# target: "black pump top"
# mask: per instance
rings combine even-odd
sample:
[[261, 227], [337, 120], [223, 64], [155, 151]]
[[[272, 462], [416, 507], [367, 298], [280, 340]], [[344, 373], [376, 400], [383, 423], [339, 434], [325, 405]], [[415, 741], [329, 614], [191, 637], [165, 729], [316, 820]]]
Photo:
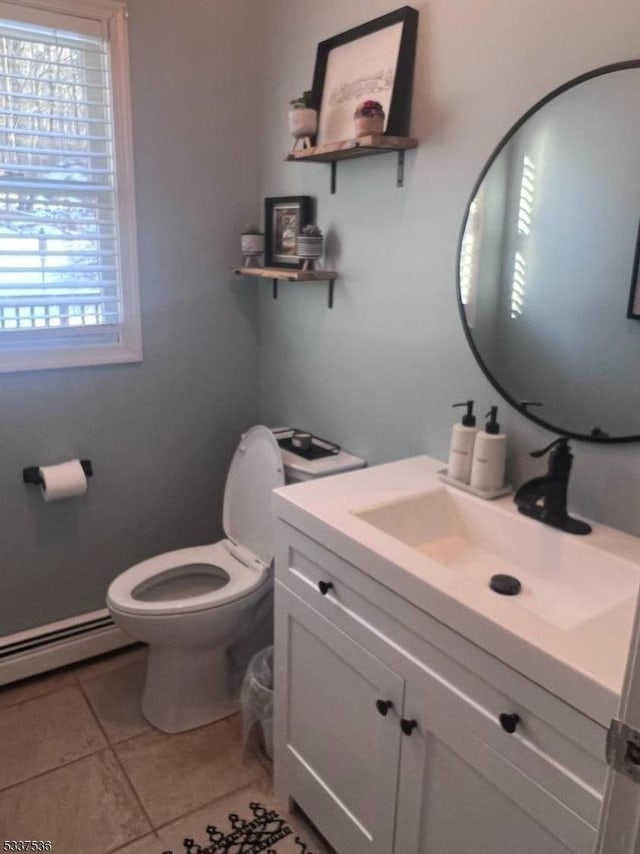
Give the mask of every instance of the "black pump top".
[[500, 434], [500, 424], [496, 421], [498, 409], [498, 407], [496, 406], [491, 407], [489, 414], [488, 412], [485, 417], [490, 417], [490, 420], [486, 423], [485, 428], [485, 432], [489, 434]]
[[454, 408], [466, 406], [467, 410], [466, 414], [462, 418], [461, 422], [463, 426], [472, 427], [476, 425], [476, 418], [473, 412], [474, 400], [467, 400], [469, 401], [458, 403], [453, 405]]

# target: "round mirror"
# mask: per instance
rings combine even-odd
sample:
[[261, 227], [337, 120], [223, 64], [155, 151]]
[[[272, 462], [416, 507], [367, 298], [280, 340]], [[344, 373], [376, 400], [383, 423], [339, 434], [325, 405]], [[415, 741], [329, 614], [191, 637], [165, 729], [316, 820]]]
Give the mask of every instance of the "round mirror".
[[586, 74], [551, 93], [523, 116], [499, 144], [477, 182], [468, 205], [459, 243], [458, 293], [461, 316], [468, 341], [483, 371], [502, 396], [523, 414], [550, 430], [584, 440], [618, 442], [640, 440], [640, 331], [639, 235], [640, 203], [640, 60], [611, 65]]

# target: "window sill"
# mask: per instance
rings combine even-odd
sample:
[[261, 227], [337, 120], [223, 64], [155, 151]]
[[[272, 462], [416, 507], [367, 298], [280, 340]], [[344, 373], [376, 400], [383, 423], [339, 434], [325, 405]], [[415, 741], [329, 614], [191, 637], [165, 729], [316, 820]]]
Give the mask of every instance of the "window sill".
[[121, 344], [111, 344], [111, 345], [37, 351], [31, 350], [15, 350], [0, 352], [0, 373], [18, 372], [104, 365], [135, 363], [142, 362], [142, 347], [128, 346]]

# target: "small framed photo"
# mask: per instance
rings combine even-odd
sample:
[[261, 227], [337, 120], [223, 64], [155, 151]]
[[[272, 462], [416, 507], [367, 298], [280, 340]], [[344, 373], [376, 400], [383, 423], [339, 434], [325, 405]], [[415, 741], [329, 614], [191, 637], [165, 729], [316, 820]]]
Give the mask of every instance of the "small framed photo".
[[289, 196], [287, 197], [270, 197], [265, 199], [265, 267], [301, 269], [303, 261], [299, 259], [296, 253], [296, 240], [302, 228], [312, 222], [313, 213], [312, 204], [312, 198], [308, 196]]
[[385, 115], [384, 134], [394, 136], [408, 136], [417, 35], [418, 10], [405, 6], [319, 43], [317, 51], [312, 94], [313, 107], [319, 111], [318, 128], [315, 144], [319, 145], [347, 140], [354, 136], [354, 112], [361, 102], [372, 99], [382, 105]]

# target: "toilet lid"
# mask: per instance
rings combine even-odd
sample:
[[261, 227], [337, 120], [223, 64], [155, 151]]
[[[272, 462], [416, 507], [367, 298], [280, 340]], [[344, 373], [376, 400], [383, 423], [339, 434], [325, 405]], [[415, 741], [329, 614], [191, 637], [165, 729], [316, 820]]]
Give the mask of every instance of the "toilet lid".
[[279, 446], [271, 431], [263, 426], [256, 426], [243, 434], [230, 466], [225, 488], [223, 510], [223, 526], [226, 536], [255, 555], [267, 566], [271, 563], [275, 551], [271, 502], [272, 490], [285, 484], [284, 469]]

